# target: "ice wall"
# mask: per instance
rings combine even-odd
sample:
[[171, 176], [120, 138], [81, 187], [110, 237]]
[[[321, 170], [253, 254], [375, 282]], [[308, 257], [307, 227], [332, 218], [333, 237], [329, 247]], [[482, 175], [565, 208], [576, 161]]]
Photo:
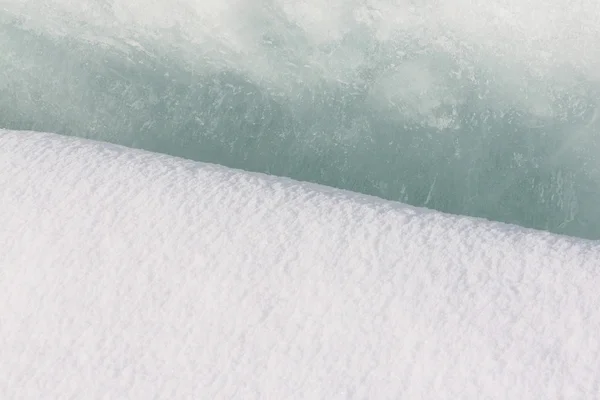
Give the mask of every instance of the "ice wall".
[[49, 131], [84, 136], [220, 164], [312, 181], [449, 212], [477, 216], [589, 238], [600, 238], [600, 62], [600, 2], [579, 0], [532, 1], [510, 0], [401, 1], [315, 0], [301, 2], [240, 0], [66, 1], [3, 0], [0, 6], [0, 127]]

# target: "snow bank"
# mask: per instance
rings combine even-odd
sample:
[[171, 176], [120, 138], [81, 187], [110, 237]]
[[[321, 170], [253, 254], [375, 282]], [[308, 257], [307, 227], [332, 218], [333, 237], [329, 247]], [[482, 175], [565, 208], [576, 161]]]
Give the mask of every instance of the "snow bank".
[[241, 398], [505, 399], [594, 398], [600, 396], [600, 268], [600, 244], [470, 218], [450, 216], [328, 188], [103, 144], [42, 133], [0, 132], [0, 398]]

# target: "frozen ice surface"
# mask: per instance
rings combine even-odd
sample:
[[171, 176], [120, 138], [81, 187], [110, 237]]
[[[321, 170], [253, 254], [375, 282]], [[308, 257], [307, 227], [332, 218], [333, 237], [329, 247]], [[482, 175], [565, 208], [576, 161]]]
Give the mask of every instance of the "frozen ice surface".
[[447, 399], [591, 399], [600, 397], [600, 243], [464, 217], [446, 215], [334, 189], [100, 143], [42, 133], [0, 131], [0, 397], [4, 399], [77, 398], [181, 399], [185, 398], [290, 399], [296, 398]]
[[79, 136], [226, 166], [309, 181], [455, 214], [475, 216], [590, 239], [600, 239], [600, 10], [599, 0], [140, 0], [0, 0], [0, 129], [44, 131]]

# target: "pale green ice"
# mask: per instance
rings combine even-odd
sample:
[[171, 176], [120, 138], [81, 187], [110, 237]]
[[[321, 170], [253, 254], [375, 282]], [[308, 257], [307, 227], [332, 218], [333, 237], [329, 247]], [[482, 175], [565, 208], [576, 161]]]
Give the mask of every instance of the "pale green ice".
[[586, 238], [600, 239], [600, 46], [600, 7], [597, 2], [558, 0], [552, 5], [507, 0], [439, 2], [314, 0], [305, 2], [188, 0], [146, 2], [121, 0], [72, 2], [57, 0], [46, 2], [7, 0], [0, 8], [0, 128], [46, 131], [87, 137], [223, 165], [319, 183], [456, 214], [475, 216]]

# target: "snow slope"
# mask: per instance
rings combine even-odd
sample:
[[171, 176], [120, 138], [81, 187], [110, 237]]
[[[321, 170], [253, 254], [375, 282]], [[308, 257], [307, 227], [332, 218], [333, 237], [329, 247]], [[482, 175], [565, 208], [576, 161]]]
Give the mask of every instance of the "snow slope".
[[75, 398], [201, 398], [526, 399], [591, 399], [600, 397], [600, 244], [476, 219], [445, 215], [324, 187], [188, 161], [131, 149], [48, 134], [0, 131], [0, 397], [4, 399]]

